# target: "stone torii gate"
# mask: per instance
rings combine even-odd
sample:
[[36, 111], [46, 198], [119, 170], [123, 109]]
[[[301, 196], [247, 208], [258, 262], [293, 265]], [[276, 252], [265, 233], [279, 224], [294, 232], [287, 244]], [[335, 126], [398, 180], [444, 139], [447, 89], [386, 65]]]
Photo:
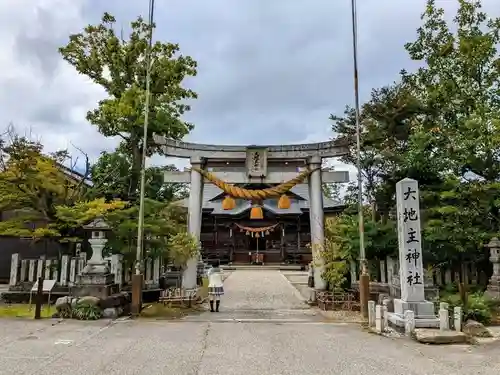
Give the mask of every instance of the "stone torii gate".
[[[188, 209], [188, 230], [195, 238], [200, 239], [202, 211], [204, 177], [196, 169], [211, 169], [212, 174], [230, 184], [245, 184], [252, 183], [279, 184], [299, 176], [300, 170], [294, 172], [278, 171], [274, 168], [269, 168], [271, 164], [275, 166], [285, 165], [289, 162], [301, 163], [304, 167], [312, 171], [307, 179], [309, 194], [311, 233], [311, 245], [314, 259], [315, 249], [321, 249], [324, 245], [324, 221], [322, 183], [341, 183], [349, 181], [348, 171], [331, 171], [321, 170], [322, 159], [344, 156], [348, 153], [347, 145], [333, 141], [307, 144], [258, 146], [212, 145], [191, 143], [169, 140], [155, 134], [155, 143], [161, 146], [166, 156], [182, 158], [189, 158], [192, 169], [184, 172], [174, 171], [165, 172], [164, 183], [190, 183], [190, 189]], [[183, 276], [183, 287], [187, 289], [196, 288], [197, 259], [192, 259], [188, 264]], [[317, 290], [327, 287], [321, 277], [322, 267], [315, 267], [314, 279]], [[217, 171], [217, 166], [222, 164], [239, 163], [240, 167], [237, 171]]]

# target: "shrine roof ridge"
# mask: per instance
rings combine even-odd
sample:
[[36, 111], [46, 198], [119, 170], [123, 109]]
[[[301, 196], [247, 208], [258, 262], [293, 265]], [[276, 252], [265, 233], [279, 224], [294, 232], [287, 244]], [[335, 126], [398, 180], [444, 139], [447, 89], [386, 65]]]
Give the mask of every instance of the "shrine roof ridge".
[[247, 151], [258, 149], [265, 149], [270, 153], [269, 158], [298, 157], [298, 158], [319, 155], [323, 157], [335, 157], [344, 155], [348, 153], [347, 143], [340, 141], [328, 141], [324, 142], [282, 145], [218, 145], [195, 143], [172, 140], [155, 134], [154, 139], [155, 143], [163, 147], [166, 156], [191, 157], [196, 152], [197, 156], [214, 158], [227, 156], [228, 157], [246, 157]]

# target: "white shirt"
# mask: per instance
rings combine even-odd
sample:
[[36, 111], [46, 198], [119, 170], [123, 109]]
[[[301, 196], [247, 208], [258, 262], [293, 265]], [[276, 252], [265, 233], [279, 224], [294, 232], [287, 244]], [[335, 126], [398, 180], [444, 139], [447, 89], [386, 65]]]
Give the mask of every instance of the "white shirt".
[[222, 287], [223, 285], [222, 277], [222, 273], [220, 269], [218, 269], [210, 268], [207, 273], [208, 275], [209, 283], [209, 287]]

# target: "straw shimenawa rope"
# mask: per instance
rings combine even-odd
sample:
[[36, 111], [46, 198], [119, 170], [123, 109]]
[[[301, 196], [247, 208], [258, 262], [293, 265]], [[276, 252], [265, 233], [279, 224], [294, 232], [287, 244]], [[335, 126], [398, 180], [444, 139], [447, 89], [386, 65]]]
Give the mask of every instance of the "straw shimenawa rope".
[[209, 181], [222, 190], [228, 195], [235, 198], [245, 199], [254, 202], [259, 202], [267, 199], [279, 197], [286, 193], [296, 185], [303, 182], [311, 173], [320, 168], [311, 169], [307, 169], [302, 172], [296, 177], [277, 186], [264, 189], [245, 189], [226, 182], [218, 178], [212, 173], [199, 168], [193, 167], [192, 169], [196, 171]]

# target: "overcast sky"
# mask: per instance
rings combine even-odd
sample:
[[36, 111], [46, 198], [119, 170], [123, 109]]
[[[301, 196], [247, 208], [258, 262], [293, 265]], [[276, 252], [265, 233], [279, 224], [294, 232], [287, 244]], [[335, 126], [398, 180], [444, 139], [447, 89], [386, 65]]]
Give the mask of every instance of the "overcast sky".
[[[192, 111], [185, 117], [197, 126], [187, 139], [195, 142], [217, 144], [279, 144], [323, 141], [332, 137], [328, 117], [330, 113], [341, 114], [345, 106], [353, 103], [350, 0], [157, 0], [155, 39], [179, 43], [183, 54], [191, 55], [199, 64], [199, 74], [185, 83], [199, 94], [199, 99], [192, 103]], [[112, 149], [117, 141], [102, 137], [85, 119], [86, 111], [95, 107], [103, 92], [61, 59], [56, 48], [65, 44], [69, 34], [79, 32], [86, 24], [98, 22], [103, 12], [108, 11], [125, 27], [140, 14], [147, 16], [148, 0], [0, 0], [0, 125], [14, 123], [19, 131], [29, 131], [42, 140], [48, 151], [65, 148], [72, 142], [94, 158], [103, 150]], [[416, 67], [408, 58], [403, 46], [405, 42], [414, 40], [426, 0], [358, 0], [359, 49], [361, 98], [366, 100], [371, 89], [393, 82], [402, 68], [411, 70]], [[456, 8], [456, 0], [441, 0], [451, 18]], [[486, 11], [495, 10], [493, 4], [499, 0], [484, 0]]]

